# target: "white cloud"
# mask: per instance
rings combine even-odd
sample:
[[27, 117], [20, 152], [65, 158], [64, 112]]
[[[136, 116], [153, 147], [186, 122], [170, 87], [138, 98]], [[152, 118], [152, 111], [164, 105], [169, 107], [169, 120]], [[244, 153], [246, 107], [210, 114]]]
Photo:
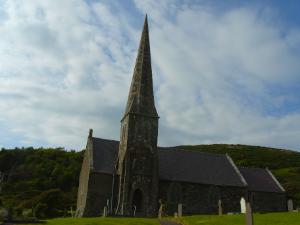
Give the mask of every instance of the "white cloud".
[[[158, 93], [158, 106], [166, 134], [180, 131], [181, 135], [174, 135], [174, 139], [164, 136], [160, 136], [160, 142], [164, 144], [196, 143], [239, 143], [264, 145], [297, 149], [299, 144], [297, 137], [300, 130], [299, 107], [297, 112], [289, 112], [280, 116], [274, 116], [263, 113], [270, 107], [278, 107], [278, 98], [282, 102], [291, 97], [269, 92], [270, 87], [284, 86], [299, 81], [300, 77], [299, 52], [295, 51], [296, 45], [300, 40], [295, 31], [286, 30], [278, 24], [270, 22], [273, 15], [268, 11], [259, 15], [257, 10], [253, 8], [236, 8], [221, 13], [212, 8], [206, 7], [179, 7], [174, 17], [170, 17], [152, 3], [145, 6], [136, 0], [136, 3], [141, 11], [155, 12], [153, 24], [165, 21], [159, 26], [152, 27], [152, 55], [153, 61], [162, 77]], [[287, 95], [298, 95], [292, 92]], [[286, 33], [283, 37], [282, 32]]]
[[[265, 112], [283, 108], [285, 104], [298, 98], [299, 94], [292, 90], [282, 93], [273, 93], [269, 91], [281, 87], [286, 87], [299, 81], [300, 66], [298, 64], [299, 59], [300, 29], [294, 28], [289, 30], [272, 21], [272, 10], [258, 13], [255, 8], [233, 8], [220, 12], [211, 7], [200, 5], [182, 4], [172, 1], [135, 1], [136, 8], [142, 13], [147, 12], [149, 16], [150, 33], [154, 79], [156, 94], [156, 102], [160, 117], [159, 142], [163, 145], [212, 143], [237, 143], [254, 144], [299, 149], [300, 119], [299, 107], [276, 116]], [[116, 15], [114, 6], [104, 2], [63, 1], [5, 1], [2, 10], [6, 15], [0, 19], [0, 31], [3, 35], [0, 42], [0, 115], [3, 126], [0, 130], [1, 140], [0, 145], [14, 145], [13, 137], [19, 136], [18, 144], [31, 145], [49, 145], [80, 149], [85, 146], [88, 129], [94, 128], [96, 137], [119, 139], [119, 122], [125, 106], [143, 18], [123, 11], [122, 4]], [[138, 18], [138, 27], [128, 22]]]
[[119, 129], [119, 119], [122, 113], [121, 108], [122, 102], [125, 106], [125, 96], [130, 80], [130, 72], [131, 68], [128, 64], [132, 64], [134, 51], [131, 45], [123, 47], [124, 40], [131, 44], [132, 38], [127, 34], [136, 30], [127, 26], [121, 27], [126, 21], [115, 19], [112, 11], [109, 6], [98, 3], [89, 5], [81, 1], [20, 1], [6, 1], [2, 9], [8, 14], [0, 26], [1, 32], [5, 34], [0, 44], [0, 52], [1, 70], [0, 74], [1, 116], [11, 132], [24, 136], [22, 142], [27, 145], [35, 145], [39, 143], [47, 145], [63, 146], [79, 149], [85, 146], [86, 135], [90, 127], [95, 128], [95, 133], [108, 138], [112, 137], [117, 138]]

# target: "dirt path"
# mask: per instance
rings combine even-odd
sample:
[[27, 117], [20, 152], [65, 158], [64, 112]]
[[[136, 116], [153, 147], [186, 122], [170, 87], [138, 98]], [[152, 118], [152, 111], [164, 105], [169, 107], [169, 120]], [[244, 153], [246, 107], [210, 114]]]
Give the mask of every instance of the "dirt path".
[[173, 221], [165, 220], [161, 220], [159, 221], [161, 225], [181, 225], [183, 224]]

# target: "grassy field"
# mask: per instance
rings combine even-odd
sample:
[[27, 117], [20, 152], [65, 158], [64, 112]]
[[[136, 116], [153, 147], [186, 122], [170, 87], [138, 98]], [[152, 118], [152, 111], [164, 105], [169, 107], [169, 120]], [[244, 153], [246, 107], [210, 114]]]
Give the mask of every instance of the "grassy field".
[[[190, 216], [184, 217], [180, 220], [185, 224], [183, 225], [245, 225], [245, 216], [243, 215], [235, 215], [213, 216], [204, 216], [201, 215], [197, 216]], [[300, 213], [270, 213], [268, 214], [254, 214], [254, 225], [300, 225]]]
[[[100, 217], [96, 218], [60, 218], [47, 220], [46, 225], [159, 225], [158, 219], [134, 218], [103, 218]], [[186, 216], [178, 220], [184, 225], [245, 225], [245, 216], [240, 214], [241, 215], [225, 215], [221, 216], [211, 215]], [[254, 214], [254, 225], [300, 225], [300, 213], [270, 213], [268, 214]]]
[[48, 220], [47, 221], [46, 225], [159, 225], [159, 223], [157, 219], [137, 218], [112, 218], [106, 217], [108, 218], [97, 217], [99, 218], [60, 218]]

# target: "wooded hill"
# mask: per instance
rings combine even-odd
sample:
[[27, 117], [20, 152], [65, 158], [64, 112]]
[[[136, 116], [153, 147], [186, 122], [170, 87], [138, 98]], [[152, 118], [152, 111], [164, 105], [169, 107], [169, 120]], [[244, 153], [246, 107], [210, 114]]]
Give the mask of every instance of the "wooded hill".
[[[32, 148], [17, 149], [1, 149], [0, 154], [0, 205], [2, 204], [6, 207], [13, 207], [15, 211], [20, 213], [26, 209], [33, 209], [41, 217], [54, 217], [63, 215], [68, 210], [72, 207], [75, 211], [78, 180], [84, 152], [66, 151], [62, 148], [40, 148], [36, 149]], [[178, 146], [178, 148], [187, 150], [226, 154], [230, 155], [238, 166], [269, 168], [283, 185], [289, 195], [294, 198], [296, 205], [300, 206], [300, 153], [292, 151], [269, 148], [254, 146], [216, 144], [218, 145], [211, 145]]]

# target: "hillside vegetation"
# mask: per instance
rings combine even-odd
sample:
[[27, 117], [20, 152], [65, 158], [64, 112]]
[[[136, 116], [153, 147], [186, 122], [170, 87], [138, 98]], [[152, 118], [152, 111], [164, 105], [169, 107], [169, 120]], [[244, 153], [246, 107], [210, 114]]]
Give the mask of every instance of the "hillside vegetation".
[[[30, 148], [17, 149], [2, 149], [0, 152], [0, 182], [0, 205], [2, 204], [8, 208], [12, 208], [16, 213], [20, 213], [26, 209], [33, 209], [37, 216], [41, 217], [55, 217], [65, 215], [76, 208], [76, 199], [79, 175], [84, 152], [66, 151], [61, 148], [49, 148], [47, 149], [41, 148], [36, 149]], [[296, 200], [296, 204], [300, 205], [300, 153], [291, 151], [260, 147], [240, 145], [199, 145], [195, 146], [178, 146], [186, 150], [201, 151], [224, 154], [227, 153], [231, 156], [238, 166], [263, 167], [268, 167], [276, 176], [290, 195]]]
[[36, 149], [31, 148], [17, 149], [8, 150], [2, 149], [0, 152], [0, 170], [2, 174], [3, 180], [0, 184], [0, 206], [2, 204], [8, 208], [12, 207], [16, 212], [20, 212], [24, 209], [34, 209], [38, 217], [52, 217], [64, 215], [72, 207], [74, 210], [76, 206], [76, 199], [78, 183], [78, 179], [81, 167], [81, 163], [83, 158], [83, 152], [67, 151], [61, 148], [50, 148], [46, 149], [42, 148]]

